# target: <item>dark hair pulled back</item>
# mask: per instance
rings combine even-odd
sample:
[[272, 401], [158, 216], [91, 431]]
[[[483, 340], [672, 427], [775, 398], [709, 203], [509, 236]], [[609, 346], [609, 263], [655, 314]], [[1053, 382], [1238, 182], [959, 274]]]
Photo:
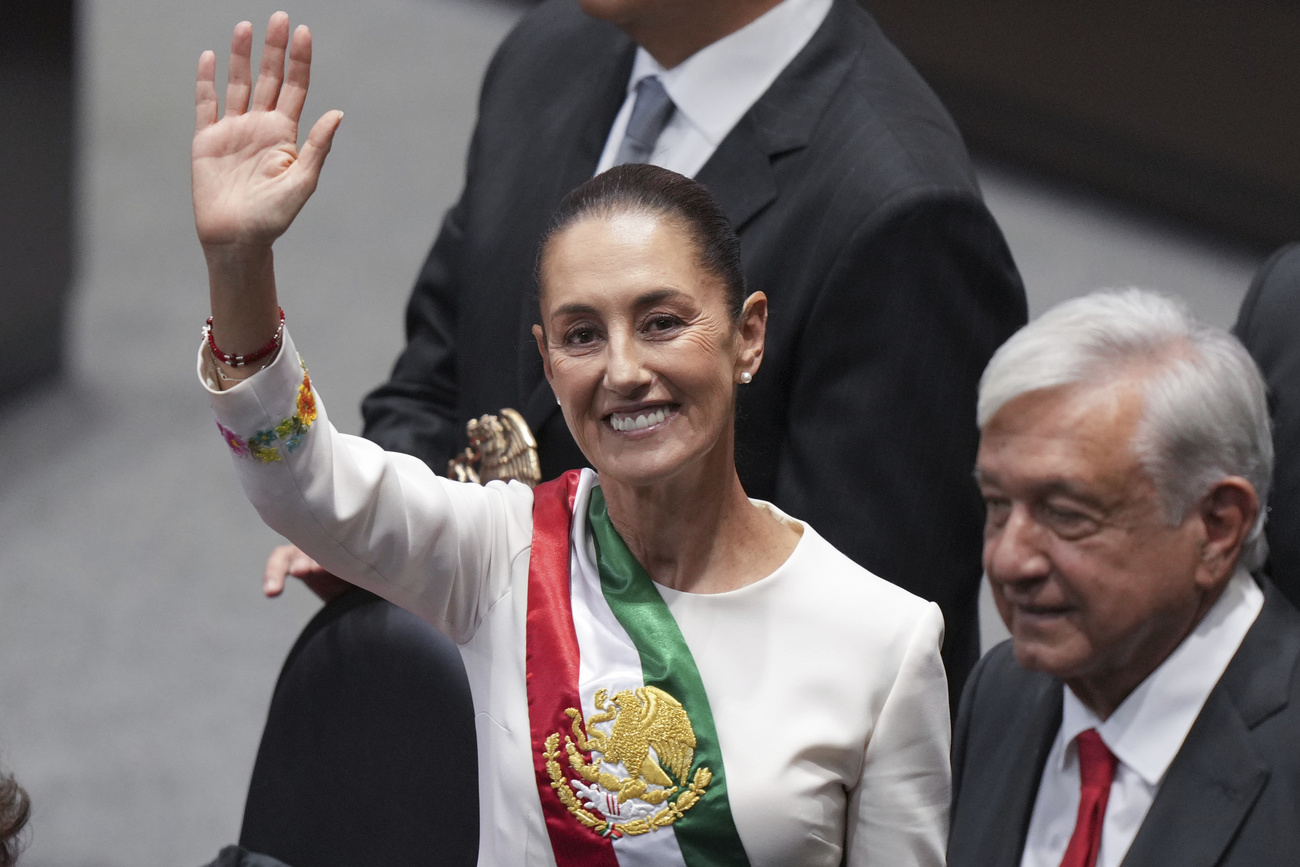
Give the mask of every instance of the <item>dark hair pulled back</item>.
[[625, 164], [605, 171], [571, 191], [558, 206], [540, 243], [536, 263], [537, 284], [540, 290], [543, 259], [551, 240], [566, 228], [589, 217], [610, 217], [623, 214], [648, 214], [672, 221], [685, 230], [695, 245], [700, 266], [723, 282], [727, 305], [733, 320], [740, 320], [746, 293], [739, 240], [722, 210], [702, 184], [669, 170], [648, 164]]

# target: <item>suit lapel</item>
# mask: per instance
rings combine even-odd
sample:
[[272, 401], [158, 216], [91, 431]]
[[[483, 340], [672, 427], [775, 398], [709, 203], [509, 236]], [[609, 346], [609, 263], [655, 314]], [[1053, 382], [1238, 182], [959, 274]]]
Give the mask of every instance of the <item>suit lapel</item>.
[[1257, 798], [1269, 775], [1268, 768], [1250, 744], [1249, 731], [1230, 699], [1216, 690], [1204, 707], [1186, 741], [1167, 773], [1148, 813], [1123, 862], [1122, 866], [1176, 864], [1182, 867], [1211, 867], [1218, 861]]
[[1251, 742], [1251, 729], [1286, 706], [1290, 681], [1300, 655], [1300, 632], [1296, 627], [1294, 614], [1281, 604], [1277, 590], [1264, 581], [1265, 606], [1206, 703], [1165, 776], [1149, 812], [1122, 863], [1123, 867], [1172, 864], [1188, 867], [1211, 867], [1219, 862], [1269, 780], [1270, 768]]
[[742, 232], [747, 222], [778, 196], [779, 190], [772, 163], [782, 155], [802, 149], [812, 140], [816, 127], [859, 53], [867, 17], [848, 0], [838, 0], [811, 39], [726, 137], [697, 176], [723, 208], [735, 231]]
[[734, 228], [738, 230], [756, 213], [776, 198], [777, 189], [766, 144], [758, 133], [751, 114], [744, 117], [719, 146], [697, 177], [718, 203]]

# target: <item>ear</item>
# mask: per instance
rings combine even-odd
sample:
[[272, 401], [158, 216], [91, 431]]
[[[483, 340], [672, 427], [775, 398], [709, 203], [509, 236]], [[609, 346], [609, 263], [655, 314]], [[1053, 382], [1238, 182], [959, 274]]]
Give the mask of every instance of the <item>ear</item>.
[[767, 297], [760, 291], [751, 294], [745, 301], [738, 325], [739, 343], [735, 375], [738, 380], [743, 371], [756, 376], [763, 358], [768, 308]]
[[1222, 479], [1204, 496], [1197, 506], [1198, 515], [1204, 529], [1201, 556], [1200, 582], [1210, 587], [1217, 587], [1231, 576], [1241, 555], [1242, 548], [1254, 525], [1260, 509], [1259, 499], [1252, 484], [1240, 476], [1230, 476]]
[[553, 382], [553, 374], [547, 346], [546, 336], [543, 327], [539, 324], [532, 325], [532, 333], [535, 339], [542, 360], [545, 376], [549, 384]]

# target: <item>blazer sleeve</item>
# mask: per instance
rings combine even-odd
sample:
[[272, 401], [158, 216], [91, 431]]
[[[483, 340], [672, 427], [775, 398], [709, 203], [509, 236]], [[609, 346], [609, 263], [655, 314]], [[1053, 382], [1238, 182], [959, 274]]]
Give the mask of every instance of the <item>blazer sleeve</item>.
[[849, 799], [845, 867], [863, 867], [876, 864], [903, 867], [940, 867], [944, 866], [951, 784], [949, 759], [950, 727], [944, 669], [939, 652], [944, 624], [936, 606], [930, 604], [913, 630], [893, 684], [873, 728], [864, 756], [861, 775]]
[[[532, 492], [526, 485], [493, 483], [485, 487], [454, 482], [435, 475], [422, 461], [405, 454], [387, 452], [366, 440], [335, 431], [286, 330], [282, 352], [271, 366], [224, 392], [207, 385], [220, 432], [232, 453], [236, 473], [245, 492], [265, 522], [335, 574], [372, 591], [426, 619], [458, 642], [466, 642], [492, 603], [507, 591], [515, 562], [530, 551]], [[204, 379], [205, 354], [200, 353], [200, 379]]]
[[929, 189], [908, 192], [869, 215], [848, 239], [809, 311], [788, 387], [788, 428], [778, 460], [776, 501], [818, 528], [836, 547], [877, 574], [939, 604], [947, 621], [945, 645], [955, 706], [964, 677], [979, 656], [976, 614], [981, 559], [983, 506], [971, 476], [978, 442], [975, 410], [978, 381], [993, 351], [1027, 320], [1023, 287], [1003, 238], [987, 209], [972, 191]]

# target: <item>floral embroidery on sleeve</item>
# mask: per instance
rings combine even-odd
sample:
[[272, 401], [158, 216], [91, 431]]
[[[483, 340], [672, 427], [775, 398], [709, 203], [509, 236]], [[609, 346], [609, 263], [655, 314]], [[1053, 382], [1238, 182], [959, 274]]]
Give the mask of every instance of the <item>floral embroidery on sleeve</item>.
[[282, 462], [281, 446], [289, 453], [296, 451], [302, 444], [305, 434], [318, 417], [316, 402], [306, 365], [300, 355], [299, 362], [304, 374], [302, 382], [298, 387], [294, 415], [285, 418], [271, 427], [254, 433], [245, 439], [218, 422], [217, 425], [228, 446], [236, 456], [252, 458], [263, 463]]
[[238, 456], [249, 456], [250, 452], [247, 442], [230, 429], [218, 422], [217, 426], [230, 449]]

